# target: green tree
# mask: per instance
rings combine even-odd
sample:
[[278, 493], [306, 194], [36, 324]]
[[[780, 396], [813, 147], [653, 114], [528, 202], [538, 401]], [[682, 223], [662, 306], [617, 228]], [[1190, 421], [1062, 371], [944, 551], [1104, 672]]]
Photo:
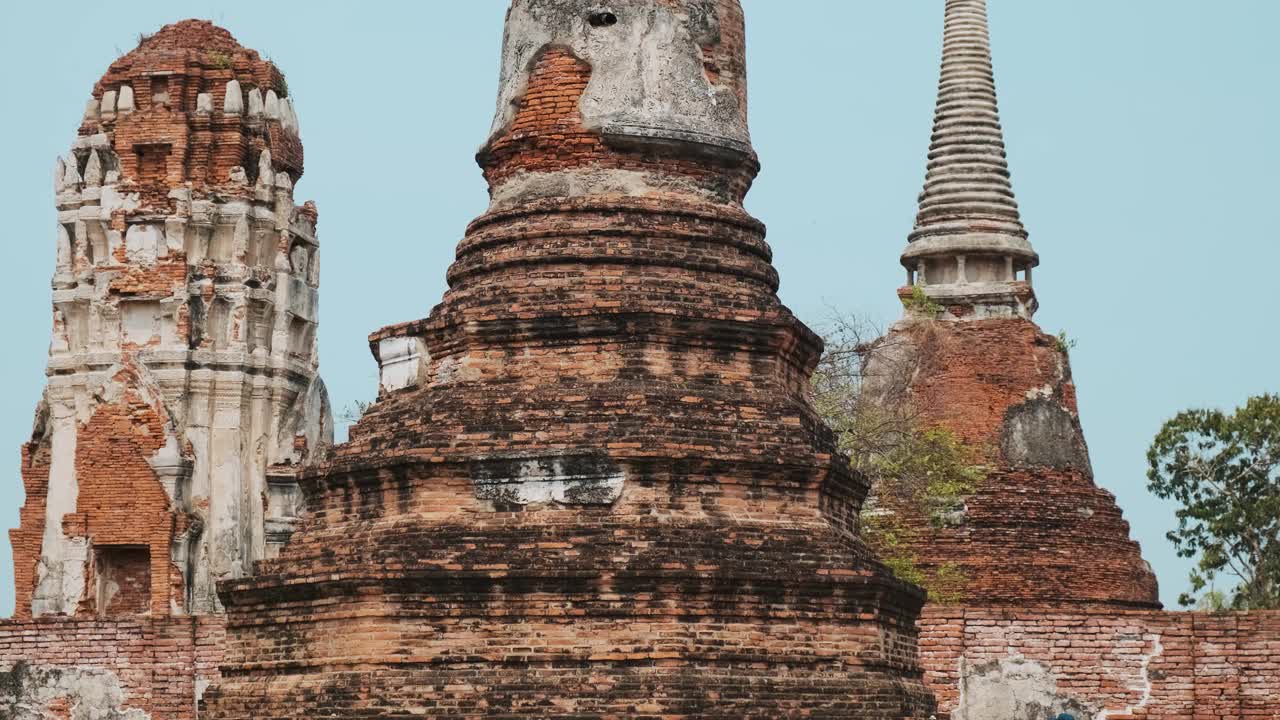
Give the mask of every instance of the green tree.
[[1179, 599], [1187, 607], [1201, 603], [1197, 596], [1209, 588], [1212, 595], [1219, 579], [1236, 585], [1225, 596], [1228, 606], [1235, 609], [1280, 609], [1280, 395], [1261, 395], [1230, 414], [1215, 410], [1194, 410], [1183, 412], [1164, 425], [1148, 452], [1149, 487], [1157, 496], [1178, 502], [1178, 528], [1167, 534], [1182, 557], [1199, 559], [1191, 575], [1191, 590]]
[[[927, 572], [919, 567], [913, 548], [931, 523], [936, 529], [962, 521], [965, 497], [975, 492], [986, 474], [980, 454], [967, 447], [950, 431], [923, 422], [911, 401], [909, 389], [917, 369], [916, 350], [904, 336], [883, 336], [872, 324], [834, 311], [824, 331], [826, 350], [811, 383], [812, 397], [817, 412], [835, 433], [841, 450], [848, 455], [854, 467], [870, 479], [873, 493], [864, 506], [861, 521], [863, 537], [898, 578], [927, 588], [934, 602], [955, 603], [962, 597], [967, 578], [958, 566], [947, 564]], [[903, 515], [926, 519], [924, 524], [906, 520]], [[927, 318], [917, 318], [915, 322], [932, 322]]]

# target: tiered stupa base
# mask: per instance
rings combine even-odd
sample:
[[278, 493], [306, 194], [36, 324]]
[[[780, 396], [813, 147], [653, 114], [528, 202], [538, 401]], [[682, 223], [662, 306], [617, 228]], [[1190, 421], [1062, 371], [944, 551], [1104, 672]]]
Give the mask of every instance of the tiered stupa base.
[[[819, 350], [819, 341], [778, 303], [762, 227], [735, 207], [603, 197], [592, 201], [546, 202], [496, 213], [474, 223], [451, 274], [453, 287], [431, 318], [403, 331], [419, 333], [432, 357], [423, 385], [387, 394], [355, 428], [333, 464], [305, 481], [311, 515], [281, 559], [260, 565], [258, 576], [224, 588], [232, 642], [221, 686], [209, 696], [211, 720], [320, 717], [575, 718], [851, 718], [887, 720], [927, 719], [933, 702], [923, 687], [914, 640], [923, 593], [892, 578], [857, 539], [857, 512], [867, 488], [839, 455], [800, 391]], [[651, 260], [658, 247], [667, 248], [665, 265]]]

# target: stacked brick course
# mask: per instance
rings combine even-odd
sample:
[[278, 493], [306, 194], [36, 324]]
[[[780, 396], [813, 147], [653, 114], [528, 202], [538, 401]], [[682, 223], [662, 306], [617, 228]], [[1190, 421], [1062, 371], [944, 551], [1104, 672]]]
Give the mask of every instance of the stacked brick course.
[[[261, 564], [256, 577], [223, 585], [230, 639], [222, 683], [208, 695], [209, 717], [219, 720], [325, 716], [479, 718], [926, 718], [932, 709], [918, 667], [914, 623], [922, 594], [889, 576], [857, 538], [857, 511], [868, 488], [839, 455], [804, 395], [821, 343], [779, 303], [763, 227], [739, 205], [756, 167], [745, 133], [741, 11], [736, 2], [636, 2], [606, 14], [588, 4], [516, 1], [510, 10], [498, 120], [479, 161], [491, 183], [493, 207], [471, 225], [449, 272], [450, 289], [427, 320], [382, 330], [370, 339], [383, 366], [383, 394], [328, 464], [305, 477], [309, 516], [281, 557]], [[623, 57], [632, 74], [614, 74]]]
[[887, 347], [911, 348], [910, 399], [923, 426], [946, 428], [973, 450], [987, 472], [974, 493], [964, 498], [963, 510], [940, 523], [907, 507], [899, 509], [915, 531], [907, 536], [909, 549], [923, 571], [933, 575], [946, 567], [963, 575], [958, 600], [969, 603], [1020, 605], [1039, 602], [1101, 602], [1120, 606], [1159, 607], [1157, 582], [1112, 495], [1096, 485], [1079, 420], [1076, 393], [1065, 348], [1025, 317], [938, 320], [910, 318], [896, 325], [886, 342]]
[[[169, 548], [182, 523], [189, 522], [184, 514], [172, 511], [170, 500], [145, 458], [157, 452], [164, 441], [162, 422], [151, 406], [135, 394], [127, 391], [119, 403], [99, 406], [82, 430], [76, 452], [76, 469], [79, 482], [76, 513], [62, 516], [65, 535], [92, 538], [94, 546], [118, 548], [112, 558], [126, 561], [120, 567], [108, 569], [102, 561], [88, 567], [87, 584], [113, 583], [114, 588], [84, 594], [76, 614], [107, 616], [123, 614], [169, 614], [171, 598], [183, 592], [183, 576], [169, 557]], [[142, 600], [130, 596], [145, 590]]]

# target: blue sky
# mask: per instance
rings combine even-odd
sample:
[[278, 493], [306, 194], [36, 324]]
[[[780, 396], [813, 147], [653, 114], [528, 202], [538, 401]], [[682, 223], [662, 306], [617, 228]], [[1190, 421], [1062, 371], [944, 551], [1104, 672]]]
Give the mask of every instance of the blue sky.
[[[1099, 482], [1116, 495], [1161, 580], [1166, 604], [1184, 589], [1187, 566], [1164, 540], [1173, 510], [1145, 492], [1145, 449], [1163, 421], [1186, 406], [1235, 407], [1252, 394], [1279, 391], [1275, 269], [1280, 267], [1280, 227], [1272, 217], [1280, 191], [1280, 47], [1271, 36], [1280, 24], [1280, 3], [1270, 0], [1075, 0], [1065, 3], [990, 0], [998, 81], [1016, 192], [1043, 263], [1036, 276], [1042, 327], [1077, 339], [1073, 359], [1081, 410]], [[211, 18], [278, 63], [288, 75], [307, 149], [307, 172], [297, 196], [318, 201], [323, 252], [321, 367], [338, 408], [373, 397], [377, 377], [364, 337], [382, 325], [424, 316], [442, 295], [446, 268], [466, 224], [486, 205], [485, 187], [471, 157], [490, 126], [496, 88], [504, 0], [401, 2], [305, 2], [132, 0], [126, 3], [26, 3], [9, 7], [0, 30], [0, 139], [6, 142], [0, 196], [8, 241], [6, 281], [0, 287], [8, 349], [0, 358], [0, 527], [15, 527], [22, 498], [18, 447], [27, 438], [42, 385], [50, 324], [49, 283], [54, 261], [53, 160], [68, 149], [92, 85], [117, 55], [135, 46], [138, 34], [185, 17]], [[747, 206], [769, 226], [786, 302], [804, 319], [818, 324], [831, 306], [889, 323], [897, 317], [898, 264], [924, 174], [941, 39], [943, 0], [745, 0], [749, 30], [752, 132], [764, 169]], [[12, 611], [12, 571], [7, 540], [0, 540], [0, 618]]]

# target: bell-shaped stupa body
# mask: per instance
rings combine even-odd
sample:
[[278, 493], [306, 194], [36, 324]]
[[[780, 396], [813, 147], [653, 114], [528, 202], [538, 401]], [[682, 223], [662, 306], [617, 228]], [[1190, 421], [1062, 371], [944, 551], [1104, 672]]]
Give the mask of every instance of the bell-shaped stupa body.
[[370, 340], [382, 369], [382, 394], [327, 466], [303, 479], [309, 514], [281, 557], [261, 564], [258, 576], [223, 585], [230, 637], [224, 681], [205, 697], [212, 720], [309, 717], [570, 718], [928, 718], [933, 704], [921, 681], [914, 624], [924, 593], [893, 578], [858, 539], [858, 516], [867, 486], [842, 457], [806, 398], [807, 379], [819, 357], [822, 342], [780, 304], [763, 228], [740, 204], [758, 168], [745, 125], [744, 21], [737, 0], [632, 0], [609, 2], [516, 0], [510, 11], [497, 121], [479, 157], [492, 191], [492, 208], [471, 224], [449, 272], [450, 290], [427, 319], [379, 331]]
[[[293, 186], [303, 173], [303, 158], [293, 106], [277, 68], [209, 22], [189, 20], [164, 27], [113, 63], [94, 89], [70, 153], [56, 162], [57, 258], [53, 284], [53, 331], [45, 390], [31, 441], [24, 446], [22, 471], [27, 499], [13, 537], [18, 617], [205, 614], [217, 610], [216, 581], [244, 576], [258, 560], [275, 554], [291, 532], [298, 512], [297, 468], [332, 442], [331, 418], [315, 350], [318, 273], [315, 205], [294, 206]], [[277, 110], [264, 112], [263, 94]]]

